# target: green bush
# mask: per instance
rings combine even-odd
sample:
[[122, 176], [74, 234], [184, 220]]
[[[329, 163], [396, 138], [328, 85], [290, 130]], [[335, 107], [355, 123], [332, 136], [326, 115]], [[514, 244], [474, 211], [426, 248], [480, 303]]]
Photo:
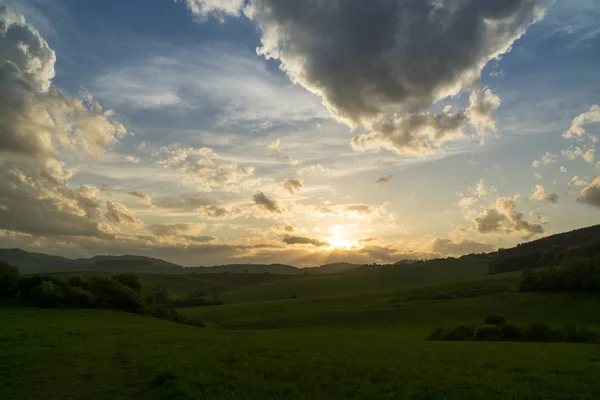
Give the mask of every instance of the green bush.
[[53, 277], [36, 275], [34, 276], [24, 277], [19, 280], [18, 285], [21, 298], [25, 299], [29, 299], [31, 296], [31, 292], [35, 289], [42, 283], [46, 281], [52, 282], [55, 286], [60, 287], [65, 286], [65, 283]]
[[568, 325], [564, 327], [555, 331], [555, 338], [563, 342], [578, 343], [600, 343], [600, 334], [590, 331], [586, 328], [582, 327], [578, 327], [574, 325]]
[[524, 336], [525, 340], [529, 341], [538, 342], [551, 342], [554, 336], [552, 329], [544, 323], [540, 322], [534, 322], [528, 327], [524, 329]]
[[146, 303], [150, 305], [155, 304], [170, 304], [170, 295], [167, 289], [163, 286], [159, 285], [154, 285], [151, 289], [149, 294], [146, 299]]
[[500, 326], [500, 332], [504, 340], [509, 341], [519, 341], [523, 339], [523, 330], [521, 327], [514, 325], [507, 324]]
[[498, 326], [503, 325], [506, 323], [506, 319], [504, 316], [497, 314], [491, 314], [493, 315], [489, 315], [484, 319], [484, 323], [487, 325], [494, 325]]
[[98, 306], [102, 308], [116, 309], [121, 310], [139, 313], [144, 309], [143, 305], [137, 293], [132, 289], [114, 280], [101, 277], [94, 277], [84, 282], [83, 289], [90, 292], [95, 296]]
[[483, 325], [476, 328], [473, 335], [473, 340], [482, 341], [502, 341], [503, 337], [499, 326], [495, 325]]
[[441, 341], [446, 340], [447, 335], [447, 331], [443, 328], [441, 328], [437, 327], [439, 328], [434, 328], [431, 332], [428, 338], [428, 340], [432, 340]]
[[139, 294], [141, 292], [142, 286], [139, 280], [138, 276], [128, 273], [120, 273], [122, 274], [115, 275], [111, 278], [114, 280], [130, 288]]
[[70, 307], [79, 308], [96, 308], [96, 300], [94, 296], [91, 292], [85, 290], [80, 287], [66, 286], [62, 288], [63, 304]]
[[19, 291], [18, 283], [20, 278], [19, 269], [15, 266], [14, 266], [0, 260], [0, 297], [12, 297], [16, 295]]
[[68, 285], [72, 287], [82, 287], [83, 283], [83, 279], [79, 276], [74, 276], [70, 278], [69, 278], [67, 282]]
[[55, 308], [60, 306], [63, 298], [61, 288], [53, 283], [52, 281], [47, 280], [41, 282], [37, 287], [30, 292], [31, 298], [35, 305], [39, 307], [50, 308]]
[[460, 341], [471, 340], [473, 336], [475, 330], [474, 326], [461, 325], [454, 328], [450, 329], [446, 331], [446, 340], [453, 341]]

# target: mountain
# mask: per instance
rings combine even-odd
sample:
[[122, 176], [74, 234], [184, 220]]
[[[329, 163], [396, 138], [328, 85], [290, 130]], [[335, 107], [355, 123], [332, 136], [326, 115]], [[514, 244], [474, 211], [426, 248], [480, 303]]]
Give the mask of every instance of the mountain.
[[[18, 266], [22, 274], [32, 274], [62, 272], [94, 271], [124, 272], [166, 274], [198, 274], [241, 273], [261, 274], [266, 273], [292, 275], [303, 273], [303, 269], [283, 264], [238, 264], [209, 267], [185, 267], [160, 259], [133, 255], [111, 256], [103, 255], [86, 258], [72, 259], [44, 254], [30, 252], [20, 249], [0, 249], [0, 260]], [[335, 269], [330, 271], [326, 268], [319, 273], [334, 273]]]
[[316, 267], [308, 268], [304, 269], [305, 272], [309, 272], [311, 274], [329, 274], [342, 272], [356, 269], [361, 267], [363, 265], [343, 262], [334, 263], [326, 264]]

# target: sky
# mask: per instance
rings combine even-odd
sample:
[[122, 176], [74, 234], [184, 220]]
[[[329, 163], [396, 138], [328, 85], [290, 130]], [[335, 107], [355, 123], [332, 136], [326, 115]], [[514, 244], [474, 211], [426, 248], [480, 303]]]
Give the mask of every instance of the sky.
[[239, 263], [283, 263], [307, 267], [330, 262], [379, 263], [487, 252], [561, 232], [600, 223], [600, 154], [596, 154], [600, 129], [600, 1], [476, 0], [0, 0], [0, 246], [75, 258], [106, 254], [134, 254], [161, 258], [187, 266]]

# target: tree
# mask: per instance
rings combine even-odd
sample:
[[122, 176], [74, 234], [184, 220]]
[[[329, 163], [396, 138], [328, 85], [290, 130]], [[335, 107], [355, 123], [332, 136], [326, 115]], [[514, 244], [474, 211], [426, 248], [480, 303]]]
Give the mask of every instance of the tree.
[[54, 308], [59, 307], [63, 298], [61, 288], [54, 284], [52, 281], [46, 280], [41, 283], [41, 284], [31, 291], [31, 298], [36, 306], [41, 307], [50, 308]]
[[69, 278], [67, 282], [68, 285], [72, 287], [82, 287], [83, 283], [83, 279], [79, 276], [74, 276], [70, 278]]
[[120, 273], [122, 274], [115, 275], [111, 278], [114, 280], [134, 290], [138, 295], [141, 291], [142, 285], [139, 280], [138, 276], [128, 273]]
[[5, 262], [0, 261], [0, 297], [12, 297], [16, 295], [19, 291], [18, 283], [20, 276], [18, 268]]
[[161, 304], [165, 305], [170, 303], [170, 296], [168, 291], [165, 287], [160, 285], [155, 285], [151, 290], [149, 297], [149, 302], [155, 304]]
[[221, 287], [217, 286], [213, 286], [210, 290], [210, 294], [212, 295], [214, 301], [218, 303], [221, 293], [222, 295], [222, 291]]

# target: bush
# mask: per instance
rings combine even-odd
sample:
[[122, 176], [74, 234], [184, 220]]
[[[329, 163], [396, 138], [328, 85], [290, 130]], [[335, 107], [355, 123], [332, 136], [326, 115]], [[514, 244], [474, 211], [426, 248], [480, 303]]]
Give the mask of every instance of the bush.
[[120, 273], [122, 274], [115, 275], [111, 278], [114, 280], [130, 288], [139, 294], [141, 292], [142, 286], [139, 280], [138, 276], [128, 273]]
[[85, 290], [80, 287], [67, 286], [62, 288], [63, 304], [70, 307], [81, 308], [95, 308], [96, 304], [96, 300], [94, 296], [91, 292]]
[[474, 326], [461, 325], [446, 331], [446, 336], [445, 340], [454, 341], [460, 341], [471, 340], [473, 336], [475, 330]]
[[500, 326], [500, 332], [504, 340], [509, 341], [519, 341], [523, 339], [523, 330], [521, 327], [514, 325], [507, 324]]
[[524, 331], [524, 336], [525, 340], [536, 342], [550, 342], [553, 338], [553, 332], [551, 328], [547, 325], [541, 322], [534, 322], [528, 327]]
[[446, 330], [442, 328], [436, 328], [431, 331], [431, 332], [428, 338], [428, 340], [436, 340], [441, 341], [446, 340], [447, 334]]
[[590, 331], [586, 328], [582, 327], [578, 327], [574, 325], [569, 325], [555, 331], [555, 338], [563, 342], [578, 343], [600, 343], [600, 334]]
[[473, 336], [473, 340], [484, 341], [502, 341], [503, 337], [499, 326], [495, 325], [484, 325], [476, 328]]
[[487, 325], [494, 325], [498, 326], [503, 325], [506, 323], [506, 319], [504, 316], [497, 314], [491, 314], [493, 315], [489, 315], [485, 318], [484, 323]]
[[102, 308], [116, 309], [140, 313], [143, 309], [143, 305], [137, 293], [132, 289], [114, 280], [101, 277], [94, 277], [84, 282], [83, 289], [92, 293], [95, 297], [97, 301], [97, 305]]
[[56, 286], [61, 288], [66, 285], [61, 281], [53, 277], [36, 275], [34, 276], [24, 277], [19, 280], [18, 285], [21, 298], [25, 299], [29, 299], [31, 296], [31, 292], [35, 289], [42, 283], [46, 281], [50, 281]]
[[68, 285], [72, 287], [82, 287], [83, 283], [83, 279], [79, 276], [74, 276], [70, 278], [69, 278], [67, 282]]
[[18, 268], [5, 262], [0, 261], [0, 297], [12, 297], [16, 295], [19, 291], [18, 283], [20, 276]]
[[52, 281], [47, 280], [41, 282], [37, 287], [30, 292], [31, 298], [36, 306], [40, 307], [49, 308], [55, 308], [60, 306], [63, 298], [61, 288], [54, 284]]
[[168, 291], [165, 287], [160, 285], [157, 285], [152, 288], [150, 293], [146, 299], [146, 303], [151, 305], [154, 304], [170, 304], [170, 295]]

